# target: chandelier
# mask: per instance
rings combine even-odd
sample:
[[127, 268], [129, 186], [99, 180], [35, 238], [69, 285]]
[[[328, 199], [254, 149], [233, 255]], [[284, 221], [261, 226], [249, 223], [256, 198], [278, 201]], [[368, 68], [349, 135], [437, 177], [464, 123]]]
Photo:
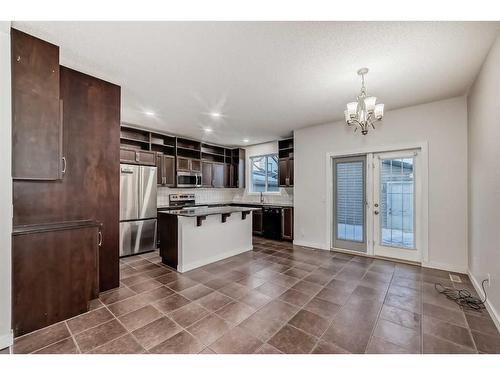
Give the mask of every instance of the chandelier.
[[357, 98], [356, 102], [347, 103], [347, 108], [344, 112], [346, 124], [350, 126], [355, 126], [355, 132], [360, 129], [362, 135], [367, 135], [370, 126], [375, 130], [374, 122], [382, 120], [384, 109], [384, 104], [376, 104], [377, 97], [371, 96], [366, 96], [365, 77], [369, 70], [368, 68], [362, 68], [357, 71], [357, 74], [361, 76], [362, 82], [361, 91]]

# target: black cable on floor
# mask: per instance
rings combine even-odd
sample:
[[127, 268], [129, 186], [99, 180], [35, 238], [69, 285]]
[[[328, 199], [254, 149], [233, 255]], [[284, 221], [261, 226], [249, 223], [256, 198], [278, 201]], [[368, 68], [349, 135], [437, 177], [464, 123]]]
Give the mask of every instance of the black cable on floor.
[[484, 283], [488, 280], [484, 279], [481, 284], [483, 290], [484, 296], [484, 300], [472, 296], [470, 292], [466, 289], [462, 289], [448, 288], [442, 286], [442, 284], [438, 283], [435, 284], [435, 289], [440, 293], [445, 295], [449, 299], [454, 301], [461, 306], [470, 308], [474, 310], [480, 310], [485, 308], [484, 304], [487, 299], [487, 295], [484, 287]]

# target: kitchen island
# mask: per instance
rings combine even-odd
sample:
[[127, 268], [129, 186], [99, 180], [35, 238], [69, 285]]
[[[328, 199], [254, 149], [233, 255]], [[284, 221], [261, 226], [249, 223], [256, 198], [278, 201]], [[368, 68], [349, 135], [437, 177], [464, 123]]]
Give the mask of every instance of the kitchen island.
[[252, 249], [252, 212], [258, 208], [234, 206], [223, 206], [221, 207], [198, 207], [185, 209], [158, 211], [158, 229], [160, 241], [160, 254], [163, 263], [175, 269], [180, 272], [184, 272], [248, 251]]

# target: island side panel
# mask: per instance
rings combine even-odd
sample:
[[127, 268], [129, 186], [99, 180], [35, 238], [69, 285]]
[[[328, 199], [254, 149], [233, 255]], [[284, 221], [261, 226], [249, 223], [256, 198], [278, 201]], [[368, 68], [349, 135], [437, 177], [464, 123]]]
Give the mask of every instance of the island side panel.
[[160, 255], [163, 263], [177, 270], [178, 264], [178, 218], [176, 215], [162, 214], [160, 213], [158, 216], [158, 220], [160, 243]]
[[181, 272], [186, 272], [192, 269], [200, 267], [253, 249], [252, 242], [252, 215], [249, 213], [243, 221], [241, 212], [235, 212], [226, 218], [226, 222], [221, 222], [221, 215], [209, 215], [200, 227], [196, 226], [196, 217], [178, 217], [179, 227], [179, 260], [177, 269]]

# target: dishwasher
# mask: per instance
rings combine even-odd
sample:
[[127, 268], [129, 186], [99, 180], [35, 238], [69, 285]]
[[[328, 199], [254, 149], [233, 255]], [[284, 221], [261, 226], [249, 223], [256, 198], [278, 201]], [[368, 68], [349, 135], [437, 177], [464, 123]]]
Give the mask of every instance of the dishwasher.
[[262, 211], [263, 212], [262, 225], [263, 237], [277, 240], [281, 240], [281, 219], [282, 207], [264, 207]]

